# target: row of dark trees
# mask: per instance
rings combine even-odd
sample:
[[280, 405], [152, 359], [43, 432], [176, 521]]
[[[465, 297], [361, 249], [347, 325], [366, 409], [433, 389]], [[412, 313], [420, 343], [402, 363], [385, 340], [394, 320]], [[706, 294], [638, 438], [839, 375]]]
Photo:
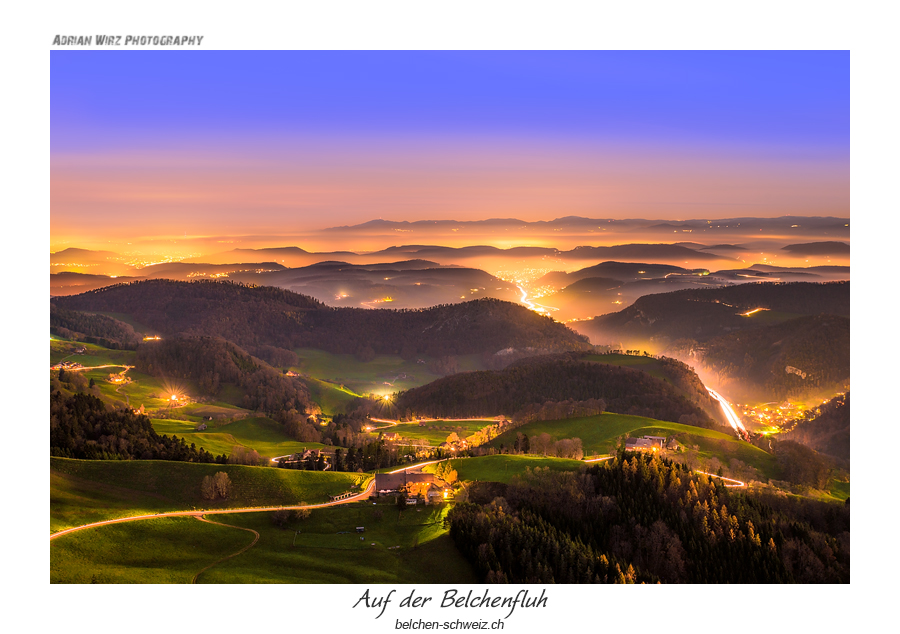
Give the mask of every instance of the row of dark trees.
[[[351, 446], [347, 448], [335, 447], [332, 454], [331, 470], [339, 472], [352, 472], [371, 471], [377, 469], [397, 466], [406, 462], [406, 448], [389, 444], [381, 439], [374, 439], [356, 446]], [[283, 461], [277, 465], [282, 468], [316, 471], [321, 471], [325, 469], [325, 462], [324, 455], [320, 452], [310, 454], [307, 459], [294, 462]]]
[[526, 434], [518, 432], [511, 447], [506, 447], [501, 443], [499, 449], [500, 453], [512, 453], [551, 456], [581, 460], [584, 456], [583, 444], [581, 438], [574, 438], [554, 440], [548, 433], [534, 434], [530, 437]]
[[129, 409], [111, 409], [99, 399], [89, 394], [75, 394], [68, 397], [58, 390], [50, 395], [50, 448], [52, 456], [85, 459], [152, 459], [210, 463], [215, 462], [224, 463], [227, 458], [223, 455], [216, 457], [206, 450], [175, 436], [160, 435], [154, 430], [148, 417], [135, 413]]
[[849, 582], [849, 505], [730, 492], [717, 480], [691, 473], [686, 467], [655, 457], [624, 455], [580, 473], [537, 470], [513, 481], [509, 486], [494, 484], [489, 487], [490, 503], [472, 486], [469, 503], [455, 506], [448, 515], [451, 537], [487, 582], [533, 583], [646, 582], [700, 583]]

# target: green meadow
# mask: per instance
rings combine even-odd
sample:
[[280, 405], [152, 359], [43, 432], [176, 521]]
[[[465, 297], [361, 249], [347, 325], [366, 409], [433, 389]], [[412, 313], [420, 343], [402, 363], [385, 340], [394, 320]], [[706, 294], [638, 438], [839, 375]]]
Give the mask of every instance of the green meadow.
[[164, 408], [169, 407], [171, 394], [196, 394], [196, 389], [192, 382], [181, 380], [174, 382], [169, 382], [138, 372], [133, 369], [129, 370], [126, 375], [131, 380], [126, 383], [116, 384], [109, 382], [109, 375], [120, 372], [120, 368], [105, 368], [81, 372], [88, 380], [93, 379], [101, 394], [100, 398], [108, 402], [127, 404], [136, 409], [142, 404], [146, 410]]
[[310, 393], [311, 399], [321, 407], [323, 414], [329, 416], [333, 416], [339, 413], [346, 413], [347, 406], [356, 398], [361, 396], [345, 386], [343, 389], [340, 385], [310, 377], [304, 377], [304, 381]]
[[197, 431], [198, 422], [186, 420], [166, 419], [151, 419], [154, 428], [159, 434], [174, 435], [184, 439], [189, 444], [195, 444], [216, 455], [224, 454], [229, 455], [234, 446], [241, 446], [255, 450], [264, 458], [268, 459], [302, 451], [306, 449], [319, 449], [324, 446], [320, 443], [295, 441], [285, 434], [280, 424], [266, 417], [252, 417], [223, 423], [212, 421], [207, 422], [208, 428], [202, 431]]
[[614, 354], [606, 354], [604, 355], [585, 355], [584, 360], [590, 361], [598, 363], [623, 367], [629, 367], [640, 370], [662, 380], [667, 380], [661, 369], [662, 366], [658, 360], [652, 357], [648, 357], [632, 355]]
[[[330, 496], [358, 489], [370, 476], [364, 474], [304, 471], [262, 467], [192, 463], [169, 461], [94, 461], [51, 458], [51, 511], [50, 520], [52, 532], [107, 519], [159, 512], [209, 509], [275, 506], [327, 502]], [[221, 471], [227, 473], [232, 483], [232, 492], [228, 500], [208, 501], [202, 498], [200, 488], [203, 478]]]
[[252, 534], [203, 522], [191, 517], [181, 518], [162, 518], [99, 527], [73, 533], [52, 541], [50, 545], [50, 583], [190, 583], [194, 575], [205, 567], [232, 553], [236, 552], [254, 540]]
[[[50, 365], [55, 365], [64, 359], [68, 361], [75, 362], [88, 367], [104, 365], [132, 365], [136, 352], [128, 350], [114, 350], [93, 344], [69, 341], [57, 338], [51, 338], [50, 345]], [[74, 354], [75, 349], [85, 348], [85, 352], [80, 354]], [[108, 368], [107, 373], [118, 370], [115, 368]]]
[[[457, 472], [460, 480], [476, 481], [507, 482], [515, 476], [525, 473], [526, 469], [545, 468], [556, 471], [577, 471], [586, 466], [584, 462], [577, 460], [525, 455], [517, 455], [500, 454], [487, 456], [451, 459], [450, 463]], [[433, 471], [437, 465], [429, 465], [422, 470]]]
[[682, 445], [689, 447], [697, 446], [700, 458], [716, 457], [726, 465], [733, 457], [759, 470], [767, 478], [775, 477], [775, 459], [772, 455], [729, 434], [714, 430], [642, 417], [605, 412], [598, 416], [548, 421], [536, 421], [505, 433], [491, 441], [490, 446], [499, 448], [502, 443], [507, 449], [513, 446], [518, 432], [531, 436], [546, 433], [556, 440], [576, 437], [582, 440], [585, 455], [599, 455], [608, 454], [616, 450], [617, 438], [626, 434], [632, 437], [640, 437], [644, 435], [674, 437]]
[[[346, 388], [357, 394], [369, 394], [384, 395], [420, 386], [437, 379], [442, 375], [431, 373], [427, 367], [428, 357], [419, 357], [427, 363], [418, 364], [416, 359], [407, 361], [396, 355], [377, 355], [372, 361], [361, 362], [352, 354], [334, 354], [320, 350], [308, 348], [294, 350], [300, 359], [299, 365], [291, 368], [299, 373]], [[483, 369], [479, 354], [457, 356], [461, 372]]]
[[[391, 498], [387, 503], [371, 504], [363, 503], [313, 510], [309, 518], [292, 524], [284, 530], [273, 527], [270, 514], [252, 514], [210, 518], [259, 531], [261, 538], [257, 546], [240, 556], [218, 565], [202, 575], [198, 581], [208, 583], [249, 583], [272, 582], [297, 583], [478, 583], [471, 566], [460, 555], [442, 523], [448, 507], [422, 506], [410, 507], [399, 514]], [[356, 526], [365, 526], [365, 533], [356, 534]]]
[[464, 438], [485, 427], [495, 423], [494, 419], [482, 419], [484, 420], [463, 421], [427, 420], [421, 427], [418, 422], [406, 423], [377, 429], [373, 434], [380, 432], [391, 432], [398, 433], [403, 438], [407, 438], [426, 441], [434, 447], [445, 441], [450, 434], [455, 432], [460, 438]]
[[830, 491], [831, 496], [837, 500], [844, 501], [850, 497], [850, 481], [844, 482], [837, 480], [833, 480]]
[[[51, 581], [59, 583], [86, 583], [92, 580], [105, 583], [190, 583], [194, 576], [210, 564], [216, 564], [198, 576], [197, 583], [477, 583], [476, 575], [454, 546], [442, 523], [448, 507], [410, 507], [399, 514], [392, 501], [378, 504], [360, 503], [313, 510], [306, 520], [293, 520], [284, 529], [274, 526], [271, 512], [205, 516], [211, 521], [230, 526], [213, 525], [191, 518], [162, 518], [90, 529], [58, 538], [51, 543]], [[261, 537], [252, 548], [223, 562], [223, 557], [239, 551], [254, 541], [253, 534], [235, 527], [255, 530]], [[358, 525], [366, 528], [363, 534], [355, 532]]]
[[220, 402], [206, 402], [190, 403], [174, 410], [179, 416], [190, 417], [199, 421], [211, 416], [215, 419], [220, 418], [230, 418], [238, 414], [243, 414], [248, 415], [252, 411], [218, 401]]

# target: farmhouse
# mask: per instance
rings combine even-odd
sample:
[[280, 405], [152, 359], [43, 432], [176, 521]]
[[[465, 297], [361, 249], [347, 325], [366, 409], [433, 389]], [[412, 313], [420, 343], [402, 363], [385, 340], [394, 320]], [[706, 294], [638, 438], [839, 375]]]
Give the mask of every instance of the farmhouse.
[[627, 438], [625, 444], [625, 451], [641, 451], [648, 452], [653, 450], [653, 444], [649, 439], [643, 438]]
[[630, 438], [626, 439], [625, 446], [625, 451], [637, 451], [646, 452], [661, 451], [665, 449], [667, 445], [667, 441], [666, 437], [652, 436], [644, 436], [641, 438]]

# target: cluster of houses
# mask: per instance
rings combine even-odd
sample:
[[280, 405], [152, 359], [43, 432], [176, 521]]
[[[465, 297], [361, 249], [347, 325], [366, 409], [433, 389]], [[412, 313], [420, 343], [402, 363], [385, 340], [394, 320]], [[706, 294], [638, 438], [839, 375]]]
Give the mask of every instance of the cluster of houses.
[[625, 446], [625, 451], [646, 452], [678, 451], [679, 446], [674, 437], [670, 438], [655, 436], [644, 436], [640, 438], [630, 438], [626, 439]]
[[80, 363], [68, 361], [64, 361], [60, 363], [51, 367], [52, 370], [65, 369], [67, 370], [72, 369], [79, 369], [83, 367]]
[[406, 504], [415, 505], [421, 500], [426, 504], [433, 504], [447, 499], [451, 492], [451, 487], [442, 481], [433, 474], [429, 473], [403, 471], [399, 473], [387, 474], [375, 474], [375, 493], [377, 497], [406, 495]]
[[294, 453], [278, 460], [280, 465], [291, 465], [299, 463], [304, 463], [310, 459], [317, 462], [321, 456], [323, 463], [323, 472], [332, 468], [332, 456], [324, 451], [316, 449], [306, 449], [301, 453]]

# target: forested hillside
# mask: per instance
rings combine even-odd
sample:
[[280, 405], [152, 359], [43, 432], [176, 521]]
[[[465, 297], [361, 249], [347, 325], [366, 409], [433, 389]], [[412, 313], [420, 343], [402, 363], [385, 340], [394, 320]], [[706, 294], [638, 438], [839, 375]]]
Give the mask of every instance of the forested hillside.
[[696, 348], [697, 358], [710, 369], [718, 372], [723, 379], [734, 382], [735, 386], [729, 390], [736, 397], [753, 392], [767, 400], [801, 396], [823, 390], [833, 391], [843, 386], [850, 379], [850, 318], [822, 314], [821, 316], [803, 317], [766, 327], [738, 332], [713, 338]]
[[802, 443], [820, 452], [848, 460], [850, 459], [850, 392], [844, 395], [836, 397], [819, 408], [819, 415], [810, 421], [800, 423], [790, 432], [784, 434], [784, 438]]
[[601, 316], [579, 325], [579, 329], [591, 336], [595, 343], [612, 342], [630, 338], [675, 340], [681, 338], [691, 338], [701, 342], [730, 331], [756, 328], [772, 323], [749, 318], [741, 314], [759, 308], [795, 316], [828, 314], [850, 317], [850, 282], [811, 283], [807, 282], [780, 283], [766, 282], [742, 284], [712, 289], [691, 289], [643, 296], [631, 306], [619, 312]]
[[154, 430], [148, 417], [136, 414], [130, 409], [112, 410], [97, 397], [87, 394], [76, 394], [67, 396], [58, 391], [50, 395], [50, 455], [69, 458], [126, 460], [139, 459], [171, 460], [197, 462], [214, 462], [215, 458], [207, 451], [174, 436], [159, 435]]
[[671, 583], [850, 583], [850, 505], [763, 495], [750, 495], [729, 491], [718, 481], [692, 473], [686, 467], [653, 457], [634, 455], [610, 461], [581, 473], [536, 470], [506, 486], [492, 485], [493, 501], [485, 505], [457, 504], [448, 515], [451, 537], [487, 583], [628, 583], [661, 581]]
[[519, 305], [492, 299], [486, 299], [416, 310], [329, 308], [311, 298], [277, 288], [244, 286], [227, 282], [151, 280], [109, 287], [75, 296], [54, 298], [55, 305], [72, 310], [93, 310], [125, 313], [168, 336], [180, 333], [221, 337], [245, 347], [273, 346], [285, 349], [312, 347], [336, 353], [425, 355], [436, 357], [454, 354], [491, 353], [510, 348], [553, 351], [590, 349], [587, 339], [563, 325]]
[[50, 303], [50, 332], [62, 338], [96, 344], [113, 349], [135, 349], [142, 340], [141, 336], [135, 332], [132, 326], [118, 320], [102, 315], [94, 315], [60, 308]]
[[428, 416], [468, 417], [503, 414], [511, 417], [528, 405], [559, 401], [587, 401], [591, 399], [604, 399], [607, 411], [630, 414], [677, 422], [683, 417], [698, 425], [712, 427], [715, 423], [701, 408], [691, 402], [671, 384], [637, 370], [581, 360], [575, 355], [548, 355], [519, 361], [502, 370], [464, 373], [442, 378], [424, 386], [400, 393], [396, 400], [399, 411]]
[[[229, 342], [214, 337], [185, 337], [147, 343], [139, 346], [134, 365], [138, 370], [166, 380], [179, 379], [190, 379], [196, 382], [202, 395], [215, 396], [226, 382], [238, 385], [244, 394], [240, 405], [248, 409], [262, 411], [289, 427], [303, 426], [310, 407], [310, 397], [305, 385], [298, 379], [288, 377]], [[297, 429], [287, 429], [292, 436], [297, 437]]]

